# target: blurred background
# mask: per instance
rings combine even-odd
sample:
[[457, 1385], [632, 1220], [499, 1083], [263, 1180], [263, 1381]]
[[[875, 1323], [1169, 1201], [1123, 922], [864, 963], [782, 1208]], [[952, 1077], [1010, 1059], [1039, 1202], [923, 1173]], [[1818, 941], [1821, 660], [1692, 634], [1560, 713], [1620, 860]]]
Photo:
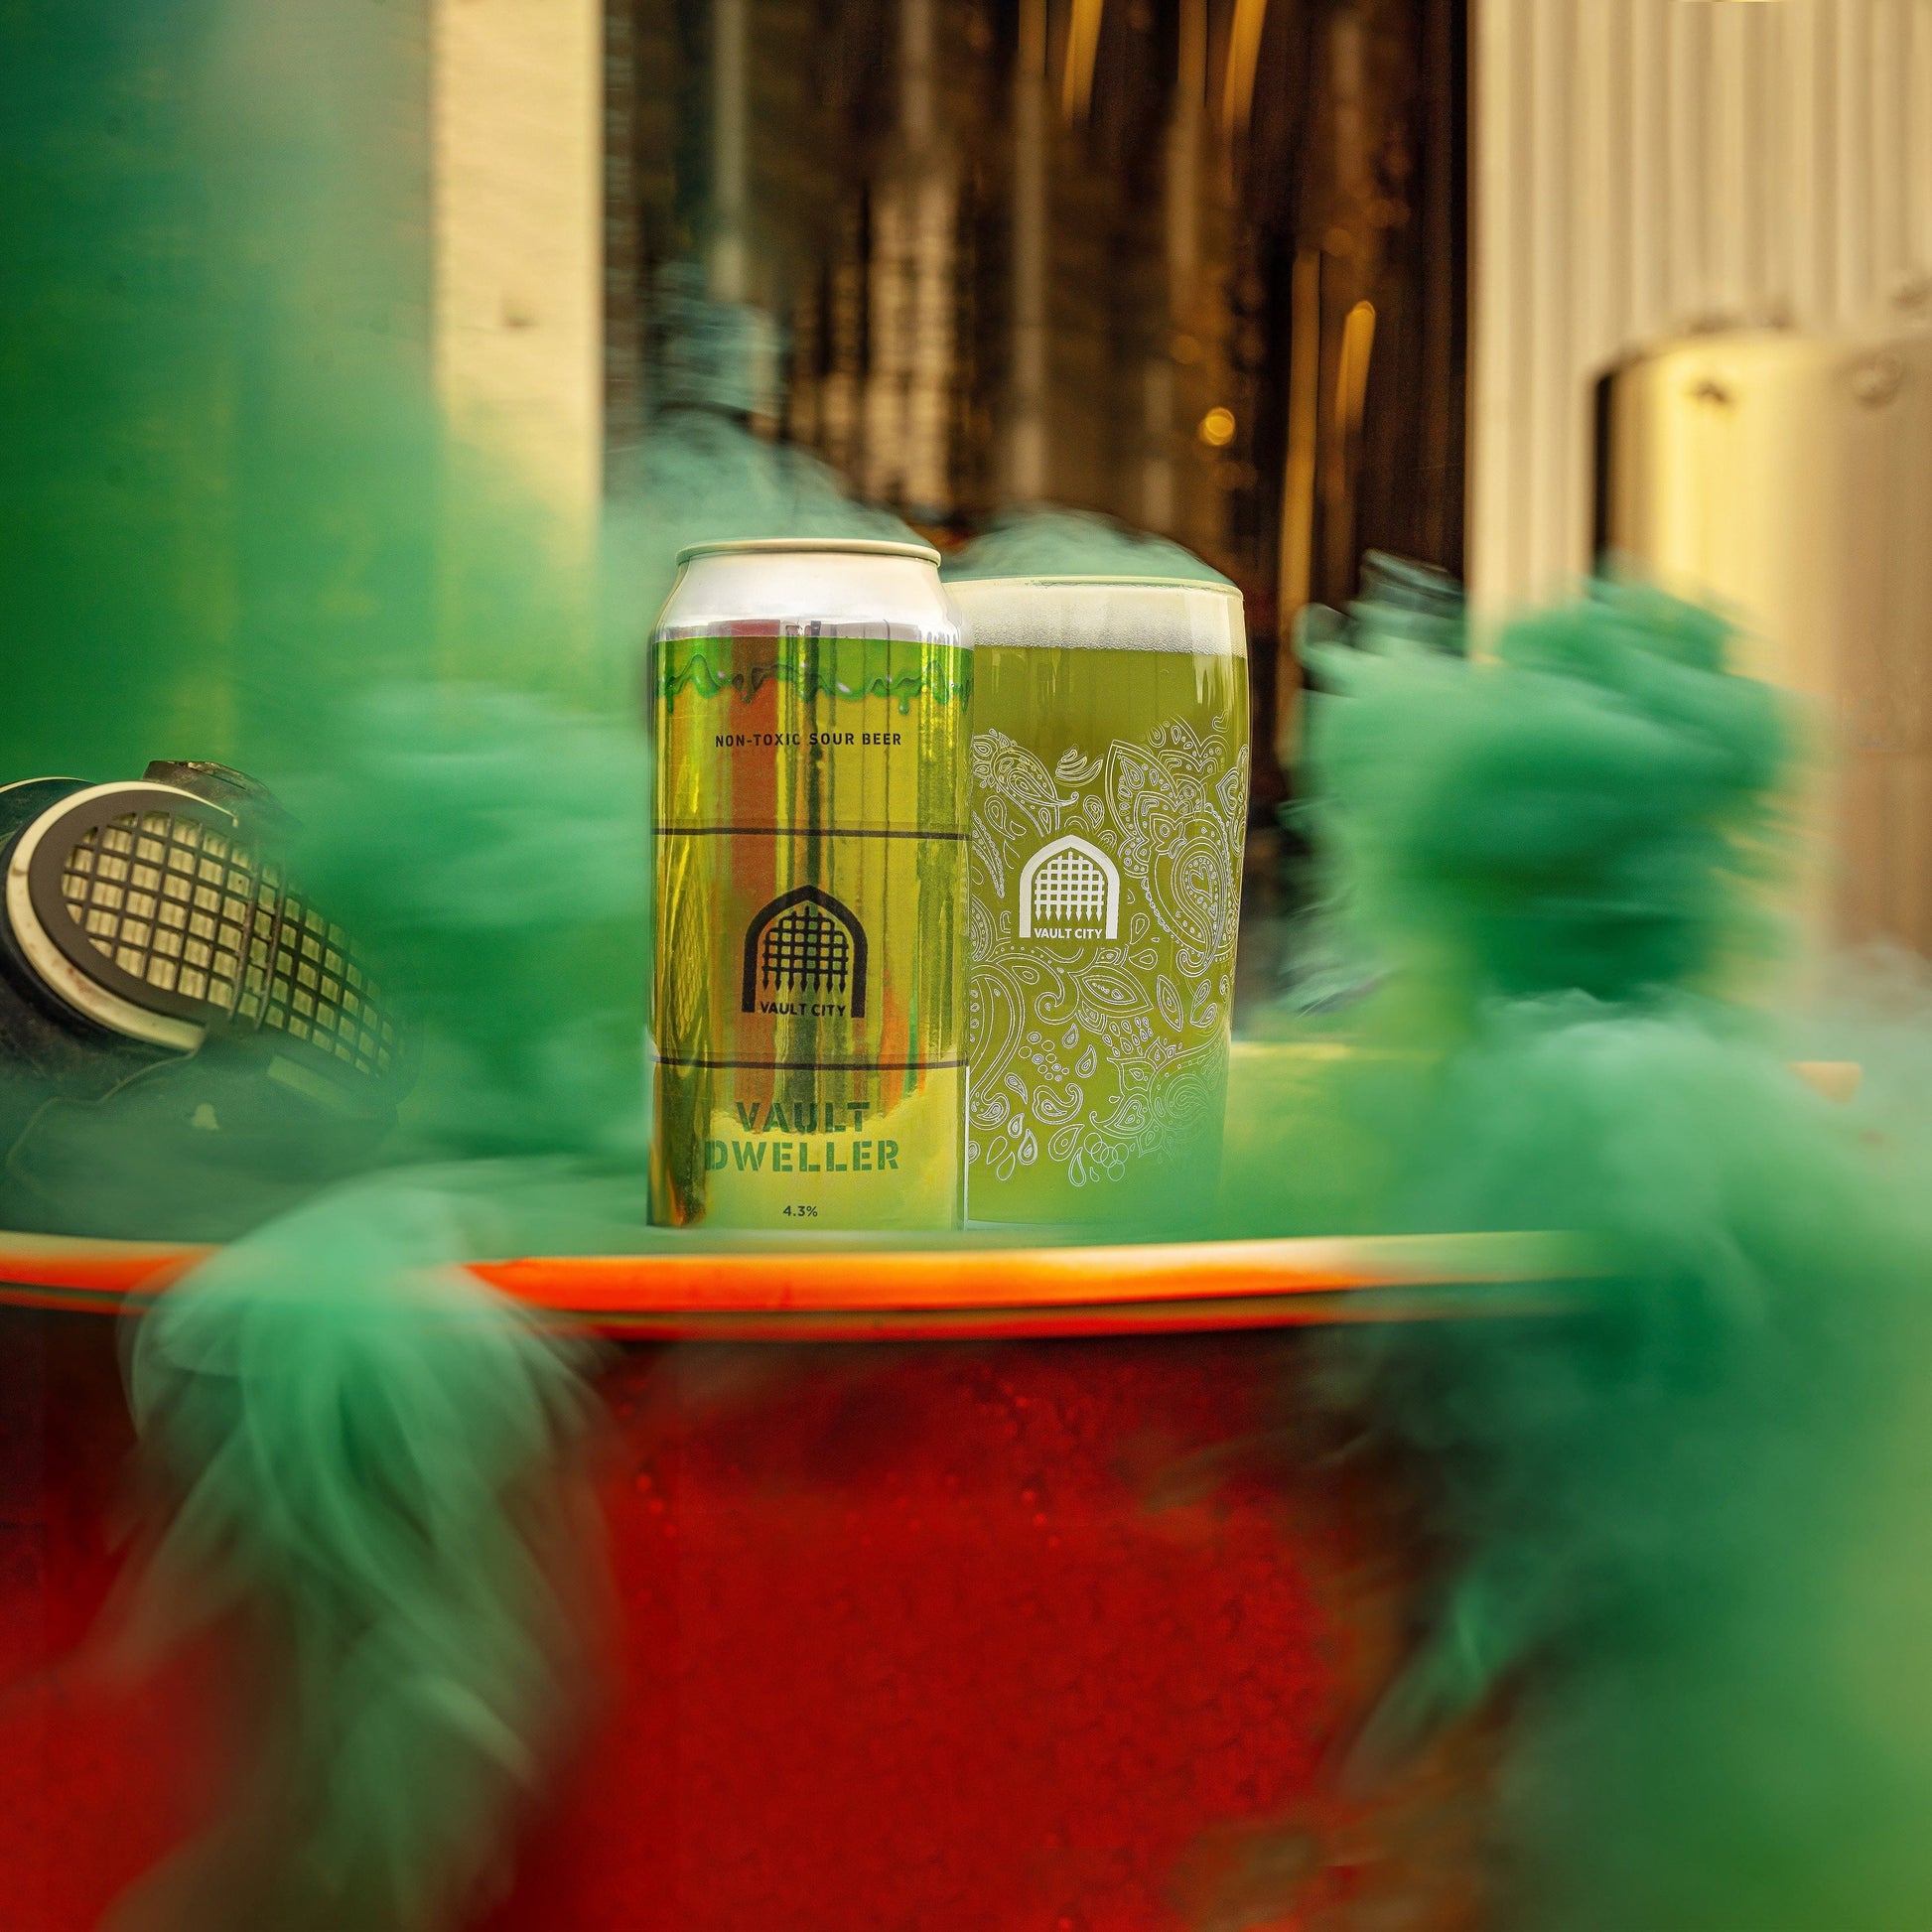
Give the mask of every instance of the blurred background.
[[[681, 386], [667, 320], [700, 298], [730, 317], [729, 405], [759, 435], [821, 456], [854, 490], [952, 545], [1009, 505], [1053, 501], [1107, 513], [1194, 548], [1247, 594], [1257, 714], [1249, 918], [1295, 907], [1299, 672], [1284, 642], [1306, 604], [1346, 605], [1367, 550], [1395, 551], [1467, 579], [1479, 621], [1574, 579], [1607, 546], [1739, 614], [1751, 667], [1815, 701], [1822, 827], [1805, 893], [1821, 939], [1932, 941], [1932, 810], [1925, 664], [1932, 647], [1932, 0], [421, 0], [391, 7], [401, 154], [420, 172], [420, 341], [463, 433], [508, 458], [554, 508], [559, 543], [586, 549]], [[1249, 957], [1250, 991], [1282, 962]]]
[[[621, 587], [758, 480], [758, 516], [824, 510], [815, 465], [951, 549], [1029, 504], [1097, 511], [1193, 549], [1243, 589], [1256, 673], [1240, 1022], [1313, 1049], [1253, 1056], [1225, 1233], [1577, 1228], [1633, 1257], [1598, 1321], [1412, 1322], [1346, 1336], [836, 1352], [810, 1373], [705, 1345], [625, 1355], [606, 1379], [625, 1710], [524, 1869], [531, 1924], [587, 1919], [610, 1893], [691, 1925], [798, 1925], [857, 1885], [897, 1925], [1023, 1921], [923, 1905], [993, 1876], [1103, 1904], [1080, 1924], [1154, 1924], [1189, 1844], [1312, 1925], [1364, 1924], [1363, 1884], [1442, 1889], [1382, 1925], [1477, 1924], [1499, 1838], [1482, 1791], [1534, 1796], [1515, 1841], [1569, 1873], [1570, 1924], [1921, 1924], [1932, 1558], [1924, 1544], [1924, 981], [1797, 1036], [1866, 1088], [1830, 1119], [1727, 1012], [1709, 1027], [1660, 959], [1715, 949], [1774, 737], [1749, 686], [1656, 670], [1648, 645], [1592, 678], [1411, 674], [1422, 700], [1326, 699], [1358, 733], [1350, 805], [1415, 897], [1391, 943], [1422, 989], [1338, 1054], [1309, 1016], [1367, 976], [1325, 930], [1306, 830], [1298, 624], [1414, 560], [1467, 586], [1472, 622], [1415, 630], [1479, 655], [1511, 611], [1562, 593], [1604, 552], [1736, 613], [1746, 666], [1803, 700], [1813, 748], [1793, 807], [1811, 959], [1877, 937], [1932, 951], [1932, 0], [144, 0], [0, 10], [29, 53], [0, 134], [19, 351], [0, 357], [0, 526], [12, 539], [14, 771], [128, 772], [159, 752], [292, 771], [319, 897], [415, 985], [435, 1051], [403, 1127], [392, 1205], [345, 1193], [163, 1304], [187, 1311], [175, 1482], [223, 1565], [229, 1524], [263, 1531], [263, 1600], [292, 1603], [293, 1824], [380, 1886], [485, 1852], [505, 1738], [542, 1767], [577, 1665], [513, 1640], [527, 1563], [496, 1530], [477, 1445], [541, 1408], [442, 1354], [461, 1323], [392, 1321], [394, 1278], [434, 1254], [621, 1252], [643, 980], [640, 732], [575, 707], [621, 680], [626, 721], [658, 591]], [[0, 1651], [12, 1656], [0, 1868], [102, 1901], [166, 1849], [207, 1785], [169, 1757], [215, 1702], [199, 1682], [128, 1720], [56, 1668], [107, 1595], [127, 1438], [112, 1324], [60, 1316], [12, 1332], [0, 1450]], [[322, 1471], [379, 1516], [463, 1473], [435, 1570], [392, 1571], [332, 1507], [321, 1562], [276, 1529], [322, 1429]], [[1382, 1737], [1472, 1718], [1466, 1743], [1394, 1778], [1378, 1824], [1326, 1750], [1397, 1685]], [[164, 1161], [97, 1158], [84, 1121], [48, 1161], [93, 1199], [110, 1172], [134, 1233], [179, 1192]], [[371, 1484], [330, 1377], [412, 1442], [420, 1481]], [[1618, 1910], [1650, 1882], [1726, 1910]], [[1817, 1905], [1863, 1892], [1907, 1900], [1893, 1916]], [[206, 1163], [202, 1105], [171, 1117]], [[268, 1448], [227, 1453], [238, 1415]]]

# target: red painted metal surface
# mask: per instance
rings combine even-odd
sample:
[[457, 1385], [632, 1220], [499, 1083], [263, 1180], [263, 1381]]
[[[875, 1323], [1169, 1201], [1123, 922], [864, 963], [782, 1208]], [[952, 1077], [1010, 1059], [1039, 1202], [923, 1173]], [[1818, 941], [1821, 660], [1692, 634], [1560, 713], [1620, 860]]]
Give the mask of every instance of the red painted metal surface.
[[[1324, 1762], [1386, 1670], [1401, 1622], [1402, 1561], [1372, 1493], [1254, 1445], [1294, 1407], [1305, 1342], [1250, 1334], [991, 1344], [787, 1348], [700, 1344], [613, 1350], [602, 1377], [614, 1425], [605, 1489], [621, 1610], [619, 1678], [601, 1728], [521, 1847], [516, 1884], [488, 1932], [1178, 1932], [1255, 1893], [1234, 1924], [1349, 1925], [1369, 1899], [1417, 1882], [1387, 1852], [1386, 1797], [1352, 1811], [1325, 1794]], [[83, 1932], [126, 1881], [190, 1828], [205, 1788], [203, 1710], [216, 1659], [182, 1664], [159, 1682], [113, 1683], [88, 1659], [83, 1640], [116, 1571], [110, 1536], [127, 1438], [111, 1320], [9, 1310], [0, 1313], [0, 1886], [19, 1932]], [[1449, 1902], [1403, 1926], [1455, 1922], [1440, 1855], [1430, 1884]]]

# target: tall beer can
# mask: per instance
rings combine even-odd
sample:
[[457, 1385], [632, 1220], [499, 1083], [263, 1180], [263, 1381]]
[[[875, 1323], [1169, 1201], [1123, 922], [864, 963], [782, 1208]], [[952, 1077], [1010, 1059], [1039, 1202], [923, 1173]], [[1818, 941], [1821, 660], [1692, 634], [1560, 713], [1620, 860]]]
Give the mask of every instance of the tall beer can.
[[951, 588], [974, 647], [973, 831], [969, 925], [971, 1093], [967, 1216], [986, 1224], [1173, 1223], [1204, 1212], [1218, 1184], [1248, 795], [1248, 672], [1242, 602], [1232, 586], [1208, 581], [1039, 577], [957, 581]]
[[966, 911], [971, 660], [929, 547], [882, 541], [787, 540], [702, 544], [688, 548], [653, 637], [650, 679], [655, 741], [654, 964], [648, 1053], [653, 1105], [652, 1218], [661, 1224], [751, 1228], [934, 1229], [958, 1224], [964, 1183]]

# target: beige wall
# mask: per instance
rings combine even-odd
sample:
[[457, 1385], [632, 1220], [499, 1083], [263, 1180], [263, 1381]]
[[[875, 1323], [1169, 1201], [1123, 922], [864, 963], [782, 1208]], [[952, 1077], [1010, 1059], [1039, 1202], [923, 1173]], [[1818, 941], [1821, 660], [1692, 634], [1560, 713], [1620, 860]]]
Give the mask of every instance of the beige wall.
[[1932, 0], [1472, 0], [1472, 332], [1469, 565], [1473, 594], [1491, 607], [1542, 592], [1588, 565], [1592, 522], [1594, 382], [1618, 361], [1698, 327], [1788, 322], [1808, 331], [1883, 331], [1898, 324], [1897, 298], [1932, 273]]
[[601, 0], [432, 0], [433, 354], [438, 390], [460, 433], [508, 462], [519, 480], [556, 508], [563, 528], [592, 530], [602, 485], [603, 398], [602, 196], [604, 103]]

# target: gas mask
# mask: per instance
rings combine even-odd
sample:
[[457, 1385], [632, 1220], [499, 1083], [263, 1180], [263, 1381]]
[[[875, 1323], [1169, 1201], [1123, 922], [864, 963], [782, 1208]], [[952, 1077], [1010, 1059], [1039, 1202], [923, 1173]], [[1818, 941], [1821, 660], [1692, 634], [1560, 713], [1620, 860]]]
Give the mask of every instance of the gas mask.
[[0, 786], [0, 1225], [47, 1231], [180, 1239], [223, 1239], [368, 1161], [406, 1084], [404, 1046], [395, 1021], [345, 933], [290, 883], [276, 855], [289, 821], [271, 796], [241, 774], [204, 763], [152, 763], [138, 784], [42, 778]]

